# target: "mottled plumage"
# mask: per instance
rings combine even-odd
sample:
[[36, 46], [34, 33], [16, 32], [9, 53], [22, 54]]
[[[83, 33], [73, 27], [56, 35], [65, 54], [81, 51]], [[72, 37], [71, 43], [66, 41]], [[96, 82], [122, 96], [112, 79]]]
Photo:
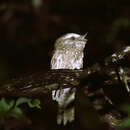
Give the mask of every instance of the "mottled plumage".
[[[84, 54], [83, 53], [87, 39], [85, 39], [85, 36], [87, 35], [81, 35], [73, 33], [69, 33], [69, 34], [64, 35], [56, 40], [55, 44], [55, 48], [53, 56], [51, 60], [51, 69], [82, 69], [83, 67], [83, 58]], [[71, 89], [69, 88], [65, 88], [67, 89], [63, 89], [55, 91], [52, 92], [52, 98], [58, 102], [58, 107], [57, 123], [60, 124], [63, 122], [64, 125], [68, 124], [66, 123], [68, 122], [72, 122], [74, 119], [74, 112], [75, 114], [74, 106], [72, 107], [68, 107], [74, 100], [75, 98], [76, 88]]]

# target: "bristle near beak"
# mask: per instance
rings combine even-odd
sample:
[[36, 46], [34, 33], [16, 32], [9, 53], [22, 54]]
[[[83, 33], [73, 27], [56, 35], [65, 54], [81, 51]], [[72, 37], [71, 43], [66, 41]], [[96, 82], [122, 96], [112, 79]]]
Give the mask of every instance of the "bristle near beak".
[[85, 39], [88, 33], [83, 34], [85, 35], [81, 35], [81, 39]]
[[88, 40], [87, 39], [86, 37], [88, 33], [87, 33], [83, 35], [80, 35], [80, 39], [82, 42], [83, 40], [85, 44], [86, 44]]
[[88, 34], [89, 33], [85, 33], [82, 37], [83, 37], [84, 40]]

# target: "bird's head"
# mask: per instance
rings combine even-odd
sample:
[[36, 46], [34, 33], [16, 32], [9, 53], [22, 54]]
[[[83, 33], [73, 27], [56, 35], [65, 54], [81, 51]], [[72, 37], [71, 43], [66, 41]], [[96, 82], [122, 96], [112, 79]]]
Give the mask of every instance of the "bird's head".
[[81, 35], [73, 33], [69, 33], [67, 34], [66, 34], [57, 39], [55, 43], [55, 49], [64, 49], [75, 48], [83, 50], [85, 46], [86, 42], [87, 44], [87, 39], [85, 38], [87, 34], [83, 35]]

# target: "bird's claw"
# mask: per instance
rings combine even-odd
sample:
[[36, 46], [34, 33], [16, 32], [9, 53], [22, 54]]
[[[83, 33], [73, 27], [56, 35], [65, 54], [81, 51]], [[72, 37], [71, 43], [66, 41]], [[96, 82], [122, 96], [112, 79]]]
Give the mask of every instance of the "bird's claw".
[[58, 99], [58, 97], [59, 99], [61, 95], [62, 95], [64, 91], [61, 86], [60, 88], [59, 86], [59, 88], [53, 91], [52, 92], [52, 99], [57, 101]]

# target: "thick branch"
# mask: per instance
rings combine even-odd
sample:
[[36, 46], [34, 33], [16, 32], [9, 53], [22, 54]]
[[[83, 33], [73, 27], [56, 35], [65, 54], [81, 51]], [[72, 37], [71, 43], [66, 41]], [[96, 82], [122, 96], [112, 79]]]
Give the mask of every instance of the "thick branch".
[[15, 78], [0, 87], [0, 96], [18, 97], [22, 96], [29, 97], [36, 97], [50, 92], [59, 88], [60, 87], [64, 88], [69, 87], [74, 87], [78, 86], [80, 82], [79, 78], [82, 71], [80, 70], [51, 70], [47, 72], [38, 72], [28, 75], [24, 75], [19, 78]]
[[[102, 87], [103, 85], [118, 84], [119, 84], [118, 78], [114, 68], [110, 68], [102, 67], [98, 64], [97, 64], [93, 66], [83, 71], [84, 70], [51, 70], [45, 73], [46, 72], [38, 72], [28, 75], [24, 75], [19, 78], [15, 78], [0, 87], [0, 96], [18, 97], [22, 96], [29, 97], [36, 97], [50, 92], [59, 88], [60, 87], [64, 88], [69, 87], [83, 87], [83, 86], [88, 84], [89, 83], [93, 84], [98, 82], [100, 85], [98, 86]], [[90, 85], [90, 90], [91, 88], [91, 86]], [[94, 87], [92, 87], [92, 88], [96, 88]]]

